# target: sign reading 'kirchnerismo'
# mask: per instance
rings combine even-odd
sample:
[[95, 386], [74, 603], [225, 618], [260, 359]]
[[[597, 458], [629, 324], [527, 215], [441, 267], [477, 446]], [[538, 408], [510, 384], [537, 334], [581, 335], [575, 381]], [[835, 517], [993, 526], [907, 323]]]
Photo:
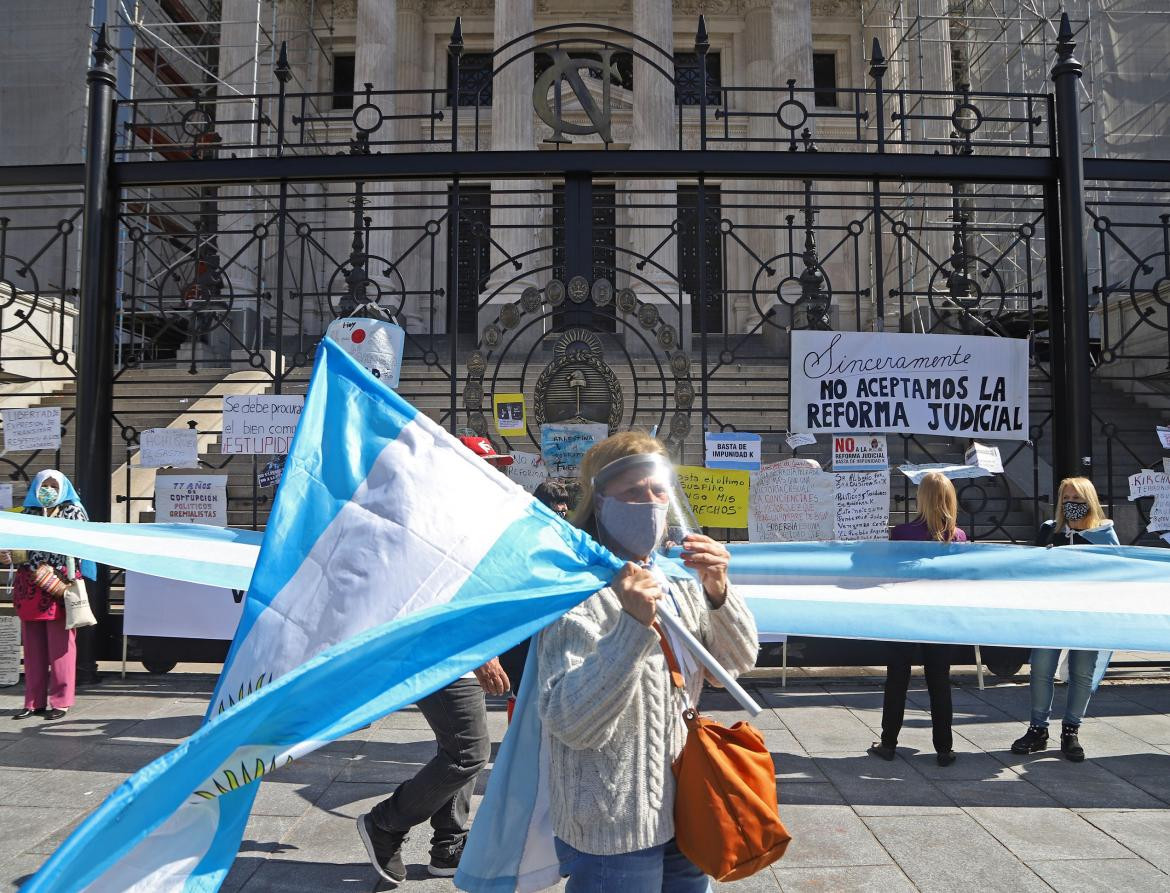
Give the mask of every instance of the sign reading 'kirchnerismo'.
[[986, 439], [1028, 439], [1028, 350], [1026, 340], [978, 336], [792, 331], [790, 429], [795, 432], [888, 432], [975, 436]]

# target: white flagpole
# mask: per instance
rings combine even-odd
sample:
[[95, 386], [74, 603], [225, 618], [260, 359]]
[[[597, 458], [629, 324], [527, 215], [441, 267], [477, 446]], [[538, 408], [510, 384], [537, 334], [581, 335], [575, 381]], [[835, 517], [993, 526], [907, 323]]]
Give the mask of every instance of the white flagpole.
[[757, 716], [763, 709], [723, 666], [715, 658], [684, 626], [678, 618], [668, 611], [661, 610], [656, 612], [656, 618], [666, 626], [684, 642], [693, 655], [708, 671], [736, 700], [751, 717]]

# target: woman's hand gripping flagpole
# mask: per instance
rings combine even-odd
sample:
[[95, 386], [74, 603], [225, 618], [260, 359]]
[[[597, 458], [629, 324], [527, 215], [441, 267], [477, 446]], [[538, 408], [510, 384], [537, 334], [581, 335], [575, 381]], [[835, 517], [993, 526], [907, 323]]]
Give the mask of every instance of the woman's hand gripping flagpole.
[[684, 626], [670, 611], [657, 611], [656, 619], [664, 625], [685, 644], [695, 658], [735, 699], [752, 718], [762, 713], [762, 708], [737, 681], [715, 658]]

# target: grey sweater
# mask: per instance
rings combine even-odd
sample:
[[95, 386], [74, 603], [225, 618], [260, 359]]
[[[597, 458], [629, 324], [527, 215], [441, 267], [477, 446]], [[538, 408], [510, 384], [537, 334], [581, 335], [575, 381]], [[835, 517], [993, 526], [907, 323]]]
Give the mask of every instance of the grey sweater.
[[[579, 851], [599, 855], [627, 853], [665, 843], [674, 836], [673, 814], [675, 783], [671, 768], [685, 741], [681, 696], [671, 688], [668, 670], [656, 633], [624, 611], [612, 589], [604, 588], [562, 617], [540, 635], [540, 711], [548, 753], [552, 825], [557, 836]], [[755, 666], [759, 637], [752, 615], [734, 588], [721, 608], [712, 610], [698, 582], [671, 580], [683, 624], [706, 646], [725, 668], [737, 675]], [[697, 704], [703, 681], [701, 669], [685, 681], [693, 704]]]

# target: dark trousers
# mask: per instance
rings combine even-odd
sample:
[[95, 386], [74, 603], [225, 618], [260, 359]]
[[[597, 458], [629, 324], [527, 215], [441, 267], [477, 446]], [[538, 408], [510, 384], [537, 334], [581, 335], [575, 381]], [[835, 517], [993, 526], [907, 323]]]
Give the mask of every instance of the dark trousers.
[[418, 707], [437, 738], [437, 753], [414, 777], [399, 786], [391, 796], [374, 807], [370, 814], [374, 824], [388, 832], [404, 832], [429, 819], [432, 827], [431, 856], [445, 856], [460, 845], [466, 836], [471, 799], [477, 774], [486, 766], [490, 753], [484, 692], [476, 679], [460, 679], [418, 702]]
[[887, 674], [884, 690], [881, 743], [887, 746], [896, 746], [903, 722], [912, 664], [922, 662], [930, 700], [933, 742], [936, 752], [945, 752], [953, 749], [952, 721], [953, 716], [949, 672], [950, 645], [903, 643], [890, 643], [889, 648]]

